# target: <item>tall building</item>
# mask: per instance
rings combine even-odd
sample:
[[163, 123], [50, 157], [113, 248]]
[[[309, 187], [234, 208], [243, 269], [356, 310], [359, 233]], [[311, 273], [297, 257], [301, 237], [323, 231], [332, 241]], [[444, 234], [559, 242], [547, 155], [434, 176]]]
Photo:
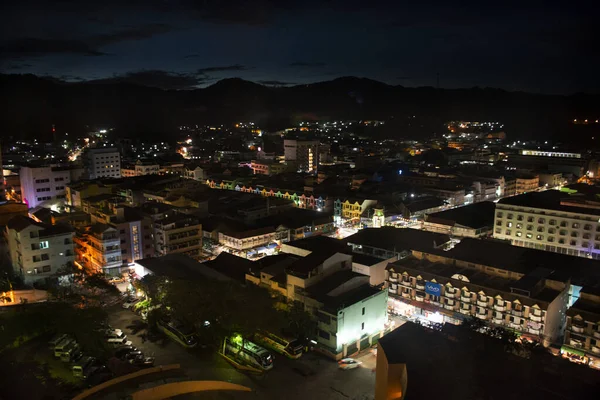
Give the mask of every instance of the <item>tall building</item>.
[[25, 166], [20, 169], [19, 176], [20, 174], [22, 201], [27, 204], [31, 209], [44, 202], [55, 200], [65, 200], [65, 188], [71, 181], [79, 178], [81, 169], [66, 167], [59, 167], [45, 166], [41, 167]]
[[600, 202], [596, 196], [600, 193], [600, 189], [587, 185], [574, 185], [566, 191], [549, 190], [542, 192], [534, 192], [503, 199], [497, 202], [494, 227], [494, 238], [508, 240], [514, 245], [588, 258], [600, 259]]
[[121, 178], [121, 157], [119, 151], [115, 148], [93, 148], [87, 150], [85, 157], [85, 163], [89, 179], [108, 178]]
[[284, 141], [284, 154], [286, 163], [299, 171], [306, 172], [311, 172], [316, 170], [318, 165], [319, 141], [315, 140], [308, 140], [286, 139]]
[[122, 258], [121, 242], [118, 229], [110, 225], [101, 223], [97, 223], [88, 227], [75, 238], [77, 244], [76, 251], [80, 262], [91, 272], [102, 272], [111, 275], [119, 275], [123, 267]]
[[74, 247], [73, 240], [74, 232], [67, 227], [59, 225], [49, 225], [37, 222], [30, 218], [23, 216], [16, 216], [8, 222], [5, 232], [12, 262], [15, 273], [22, 276], [26, 284], [31, 284], [37, 281], [42, 281], [47, 278], [53, 277], [62, 272], [68, 273], [74, 259]]

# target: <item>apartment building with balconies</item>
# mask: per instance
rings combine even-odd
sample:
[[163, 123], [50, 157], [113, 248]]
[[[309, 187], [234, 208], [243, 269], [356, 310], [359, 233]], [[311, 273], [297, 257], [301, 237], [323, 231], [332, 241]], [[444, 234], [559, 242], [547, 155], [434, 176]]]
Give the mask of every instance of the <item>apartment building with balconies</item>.
[[110, 275], [116, 276], [120, 275], [124, 268], [121, 246], [121, 242], [118, 230], [113, 226], [103, 223], [95, 223], [79, 231], [75, 239], [77, 245], [76, 251], [79, 262], [90, 272], [101, 272]]
[[473, 317], [484, 321], [488, 324], [513, 329], [537, 339], [548, 345], [557, 341], [560, 336], [569, 297], [569, 285], [543, 278], [544, 272], [540, 271], [527, 275], [496, 269], [467, 268], [431, 261], [426, 258], [420, 259], [412, 256], [387, 265], [388, 279], [387, 285], [390, 296], [398, 300], [390, 302], [395, 311], [410, 318], [423, 319], [433, 322], [443, 322], [459, 324], [465, 319]]
[[593, 259], [600, 259], [600, 202], [597, 197], [600, 190], [575, 185], [577, 189], [568, 189], [565, 191], [549, 190], [542, 192], [529, 193], [500, 200], [497, 204], [494, 222], [494, 238], [508, 240], [514, 245]]
[[576, 362], [587, 365], [596, 369], [600, 369], [600, 289], [597, 287], [583, 287], [577, 300], [567, 312], [566, 326], [564, 338], [564, 343], [561, 349], [561, 353], [564, 357]]
[[74, 232], [69, 227], [60, 225], [50, 225], [38, 222], [25, 216], [17, 216], [8, 221], [4, 232], [7, 242], [12, 264], [15, 274], [21, 276], [26, 284], [31, 284], [64, 274], [69, 274], [75, 257], [73, 240]]
[[192, 258], [197, 259], [200, 257], [202, 248], [202, 227], [198, 218], [190, 215], [179, 213], [173, 213], [169, 216], [161, 219], [154, 220], [153, 226], [155, 249], [155, 255], [160, 256], [170, 254], [184, 254]]

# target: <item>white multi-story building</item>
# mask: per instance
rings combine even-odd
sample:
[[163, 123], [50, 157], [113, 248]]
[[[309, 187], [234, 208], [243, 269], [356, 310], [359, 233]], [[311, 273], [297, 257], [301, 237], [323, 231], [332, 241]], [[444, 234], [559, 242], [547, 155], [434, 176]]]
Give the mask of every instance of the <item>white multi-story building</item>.
[[10, 220], [6, 227], [5, 233], [15, 273], [22, 276], [26, 285], [55, 276], [61, 273], [68, 273], [74, 259], [74, 247], [73, 240], [74, 232], [67, 227], [58, 225], [48, 225], [37, 222], [30, 218], [23, 216], [17, 216]]
[[21, 168], [19, 173], [21, 182], [22, 201], [31, 208], [36, 207], [42, 203], [53, 200], [61, 200], [65, 199], [65, 186], [77, 178], [78, 173], [82, 170], [65, 167], [53, 167], [49, 166], [39, 167], [34, 167], [26, 166]]
[[286, 164], [292, 166], [298, 170], [298, 171], [309, 172], [316, 170], [318, 163], [319, 141], [308, 140], [284, 139], [284, 155]]
[[154, 229], [155, 251], [156, 255], [164, 255], [178, 253], [185, 254], [192, 258], [197, 259], [201, 255], [202, 243], [202, 226], [198, 218], [190, 215], [176, 213], [168, 217], [154, 221], [153, 225]]
[[542, 192], [534, 192], [503, 199], [498, 202], [496, 208], [494, 227], [494, 238], [508, 240], [514, 245], [571, 255], [596, 259], [600, 259], [600, 202], [596, 197], [583, 194], [570, 194], [555, 190], [550, 190]]
[[131, 165], [127, 168], [121, 168], [121, 177], [128, 177], [141, 176], [146, 175], [159, 174], [160, 168], [159, 164], [154, 163], [146, 161], [138, 160], [135, 164]]
[[93, 148], [87, 150], [85, 157], [86, 166], [88, 170], [88, 175], [90, 179], [107, 178], [121, 178], [121, 156], [119, 152], [116, 148]]

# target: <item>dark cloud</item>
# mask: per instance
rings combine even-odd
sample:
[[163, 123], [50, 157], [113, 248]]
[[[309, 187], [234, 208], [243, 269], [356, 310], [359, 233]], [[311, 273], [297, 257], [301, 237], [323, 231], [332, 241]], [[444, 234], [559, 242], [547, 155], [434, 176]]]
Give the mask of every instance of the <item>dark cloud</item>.
[[149, 24], [136, 27], [130, 27], [113, 32], [108, 34], [100, 35], [92, 39], [92, 42], [95, 42], [97, 47], [101, 47], [107, 45], [126, 41], [146, 39], [156, 35], [167, 33], [176, 29], [171, 26], [166, 24]]
[[245, 65], [235, 64], [236, 65], [221, 66], [209, 67], [198, 69], [197, 72], [198, 74], [202, 74], [218, 72], [239, 71], [243, 71], [252, 69], [252, 68], [244, 66]]
[[327, 64], [323, 62], [309, 62], [295, 61], [297, 62], [290, 63], [289, 66], [294, 67], [325, 67]]
[[297, 83], [291, 82], [286, 82], [275, 80], [259, 80], [258, 83], [269, 86], [287, 86], [294, 85]]
[[108, 54], [100, 50], [102, 47], [108, 45], [126, 41], [140, 40], [172, 31], [174, 28], [165, 24], [149, 24], [136, 27], [131, 27], [114, 31], [110, 33], [97, 35], [84, 39], [77, 40], [65, 39], [23, 38], [18, 38], [0, 43], [0, 58], [9, 59], [32, 56], [39, 56], [55, 54], [73, 54], [89, 56], [102, 56]]
[[16, 58], [26, 56], [35, 56], [53, 54], [76, 54], [88, 56], [100, 56], [106, 54], [82, 41], [74, 40], [41, 39], [39, 38], [20, 38], [0, 44], [0, 57], [5, 58]]
[[32, 67], [33, 66], [32, 64], [24, 63], [16, 63], [18, 64], [14, 64], [8, 65], [7, 69], [10, 70], [17, 71], [15, 70], [20, 70]]
[[182, 90], [195, 89], [200, 85], [215, 80], [212, 78], [206, 77], [202, 77], [192, 74], [177, 73], [159, 70], [141, 70], [120, 75], [116, 75], [110, 78], [93, 81], [95, 83], [127, 83], [136, 85], [153, 87], [168, 90]]
[[183, 57], [185, 59], [197, 58], [200, 57], [200, 54], [189, 54]]

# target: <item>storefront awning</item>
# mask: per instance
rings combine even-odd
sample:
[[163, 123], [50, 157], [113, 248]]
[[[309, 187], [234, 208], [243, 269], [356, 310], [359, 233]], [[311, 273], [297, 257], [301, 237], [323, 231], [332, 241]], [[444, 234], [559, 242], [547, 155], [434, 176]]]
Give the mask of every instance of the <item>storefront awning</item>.
[[572, 354], [578, 355], [582, 357], [586, 356], [585, 355], [585, 352], [582, 351], [565, 345], [564, 344], [561, 348], [561, 352], [566, 352]]

